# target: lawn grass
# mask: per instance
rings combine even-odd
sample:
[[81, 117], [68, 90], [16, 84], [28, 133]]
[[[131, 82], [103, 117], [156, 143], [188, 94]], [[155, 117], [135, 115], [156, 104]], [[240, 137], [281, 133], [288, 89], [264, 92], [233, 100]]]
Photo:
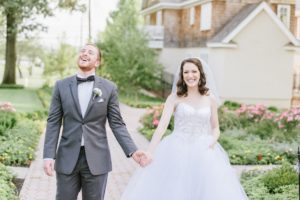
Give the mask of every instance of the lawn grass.
[[35, 90], [27, 89], [0, 89], [0, 102], [11, 102], [17, 111], [18, 112], [30, 112], [43, 109], [43, 106], [36, 93]]
[[153, 106], [162, 104], [164, 101], [164, 99], [159, 97], [148, 96], [148, 95], [141, 92], [140, 90], [130, 89], [131, 90], [124, 91], [120, 91], [119, 96], [121, 102], [130, 106], [140, 108], [148, 108]]

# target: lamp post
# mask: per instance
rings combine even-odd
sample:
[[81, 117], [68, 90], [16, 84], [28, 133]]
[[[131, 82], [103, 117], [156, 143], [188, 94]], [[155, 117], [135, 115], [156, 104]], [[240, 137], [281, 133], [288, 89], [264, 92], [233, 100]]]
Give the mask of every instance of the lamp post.
[[91, 42], [92, 41], [91, 30], [91, 0], [89, 0], [88, 3], [88, 42]]

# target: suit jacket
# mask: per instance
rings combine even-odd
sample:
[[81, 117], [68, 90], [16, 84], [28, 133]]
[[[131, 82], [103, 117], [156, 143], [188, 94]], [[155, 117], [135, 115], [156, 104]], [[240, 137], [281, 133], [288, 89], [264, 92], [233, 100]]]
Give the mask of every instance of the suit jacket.
[[[77, 84], [76, 75], [56, 82], [52, 95], [52, 99], [48, 117], [44, 147], [44, 158], [51, 158], [56, 159], [55, 168], [58, 173], [71, 174], [77, 162], [81, 145], [82, 135], [83, 133], [86, 156], [88, 165], [92, 174], [97, 175], [106, 173], [112, 170], [111, 158], [107, 138], [105, 126], [107, 118], [114, 135], [127, 156], [131, 153], [137, 150], [137, 149], [128, 132], [120, 113], [117, 91], [117, 87], [111, 82], [105, 79], [95, 76], [94, 88], [98, 88], [102, 90], [102, 95], [95, 98], [91, 98], [84, 117], [82, 117], [78, 97]], [[62, 133], [60, 138], [60, 132], [62, 124]], [[58, 145], [59, 138], [60, 140]]]

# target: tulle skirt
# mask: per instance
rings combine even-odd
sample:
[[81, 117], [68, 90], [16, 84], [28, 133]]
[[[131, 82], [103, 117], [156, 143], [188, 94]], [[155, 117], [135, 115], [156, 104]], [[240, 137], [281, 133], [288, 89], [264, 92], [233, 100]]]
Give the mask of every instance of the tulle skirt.
[[244, 200], [248, 199], [239, 181], [235, 171], [230, 164], [227, 155], [219, 143], [215, 145], [214, 149], [210, 149], [208, 146], [212, 140], [212, 136], [208, 135], [204, 136], [189, 136], [179, 133], [173, 133], [162, 140], [158, 146], [154, 154], [152, 163], [144, 168], [139, 168], [134, 174], [124, 192], [121, 200]]

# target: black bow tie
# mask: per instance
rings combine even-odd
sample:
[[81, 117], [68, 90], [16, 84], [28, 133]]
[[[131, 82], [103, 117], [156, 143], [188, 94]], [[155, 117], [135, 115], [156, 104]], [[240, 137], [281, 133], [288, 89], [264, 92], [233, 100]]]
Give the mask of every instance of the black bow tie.
[[77, 76], [76, 78], [77, 80], [77, 84], [83, 83], [84, 82], [88, 82], [96, 80], [95, 79], [94, 75], [92, 75], [86, 78], [81, 78]]

